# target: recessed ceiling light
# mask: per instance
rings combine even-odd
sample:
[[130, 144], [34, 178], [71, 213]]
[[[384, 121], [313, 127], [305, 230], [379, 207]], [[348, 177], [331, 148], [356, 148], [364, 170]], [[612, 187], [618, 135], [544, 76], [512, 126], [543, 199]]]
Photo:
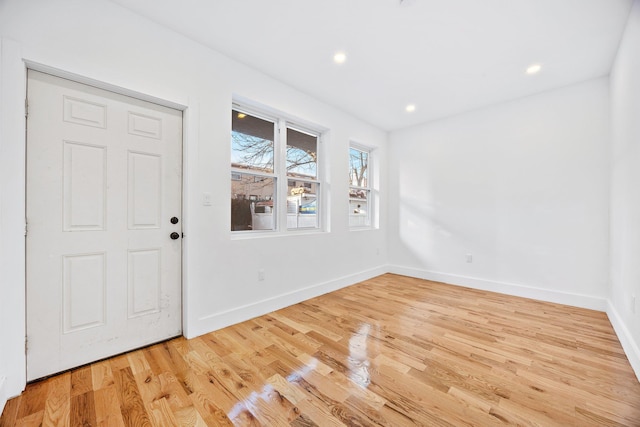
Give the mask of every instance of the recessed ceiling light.
[[526, 69], [526, 73], [530, 75], [536, 74], [536, 73], [540, 72], [541, 68], [541, 64], [532, 64]]
[[335, 63], [340, 64], [344, 63], [346, 60], [346, 54], [343, 52], [339, 52], [335, 54], [333, 59]]
[[415, 111], [416, 107], [414, 104], [410, 104], [406, 106], [405, 110], [410, 113]]
[[238, 113], [237, 116], [240, 119], [242, 119], [246, 117], [246, 114], [242, 113]]

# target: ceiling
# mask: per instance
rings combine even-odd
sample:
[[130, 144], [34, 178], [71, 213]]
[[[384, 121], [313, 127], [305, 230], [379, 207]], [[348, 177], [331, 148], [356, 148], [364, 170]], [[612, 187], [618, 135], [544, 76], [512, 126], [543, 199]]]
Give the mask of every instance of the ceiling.
[[[631, 6], [630, 0], [255, 0], [113, 0], [120, 5], [267, 74], [316, 98], [350, 113], [384, 130], [394, 130], [598, 77], [609, 75]], [[338, 50], [347, 54], [347, 60], [339, 66], [332, 60]], [[535, 62], [542, 65], [541, 71], [533, 76], [524, 71]], [[415, 104], [415, 111], [408, 113], [405, 109], [408, 104]]]

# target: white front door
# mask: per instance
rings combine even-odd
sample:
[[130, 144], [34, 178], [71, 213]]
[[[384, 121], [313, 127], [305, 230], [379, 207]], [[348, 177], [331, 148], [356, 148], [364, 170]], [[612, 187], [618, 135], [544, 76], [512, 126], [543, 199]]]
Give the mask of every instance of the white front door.
[[182, 112], [38, 72], [28, 71], [27, 161], [27, 378], [31, 380], [182, 334], [181, 310]]

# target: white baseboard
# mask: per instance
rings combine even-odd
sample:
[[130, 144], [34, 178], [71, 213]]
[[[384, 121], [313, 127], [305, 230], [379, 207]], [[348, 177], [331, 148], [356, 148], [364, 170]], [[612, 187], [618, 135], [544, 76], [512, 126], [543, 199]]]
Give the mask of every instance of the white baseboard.
[[627, 357], [639, 381], [640, 381], [640, 348], [627, 328], [622, 318], [610, 300], [607, 303], [607, 307], [606, 312]]
[[190, 330], [187, 338], [191, 338], [269, 313], [289, 306], [345, 287], [387, 273], [387, 266], [381, 266], [375, 268], [314, 285], [279, 295], [224, 311], [210, 314], [199, 318], [196, 326]]
[[466, 276], [445, 273], [399, 266], [395, 265], [390, 265], [388, 271], [391, 273], [435, 281], [477, 289], [533, 299], [601, 311], [605, 312], [607, 309], [607, 299], [581, 294], [563, 292], [517, 284], [493, 281]]
[[0, 413], [1, 415], [3, 411], [5, 406], [8, 399], [7, 394], [5, 388], [6, 378], [4, 377], [0, 377]]

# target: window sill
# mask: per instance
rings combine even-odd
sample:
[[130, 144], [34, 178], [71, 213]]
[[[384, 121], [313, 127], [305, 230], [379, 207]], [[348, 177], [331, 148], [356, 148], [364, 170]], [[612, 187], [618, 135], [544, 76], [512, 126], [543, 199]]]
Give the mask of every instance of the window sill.
[[307, 236], [325, 234], [326, 231], [319, 229], [301, 229], [299, 230], [289, 230], [285, 232], [279, 231], [257, 231], [255, 232], [251, 231], [243, 232], [241, 231], [231, 232], [231, 240], [243, 240], [262, 239], [277, 238], [297, 236]]
[[352, 231], [356, 232], [361, 231], [367, 231], [374, 230], [378, 229], [372, 226], [350, 226], [348, 231]]

